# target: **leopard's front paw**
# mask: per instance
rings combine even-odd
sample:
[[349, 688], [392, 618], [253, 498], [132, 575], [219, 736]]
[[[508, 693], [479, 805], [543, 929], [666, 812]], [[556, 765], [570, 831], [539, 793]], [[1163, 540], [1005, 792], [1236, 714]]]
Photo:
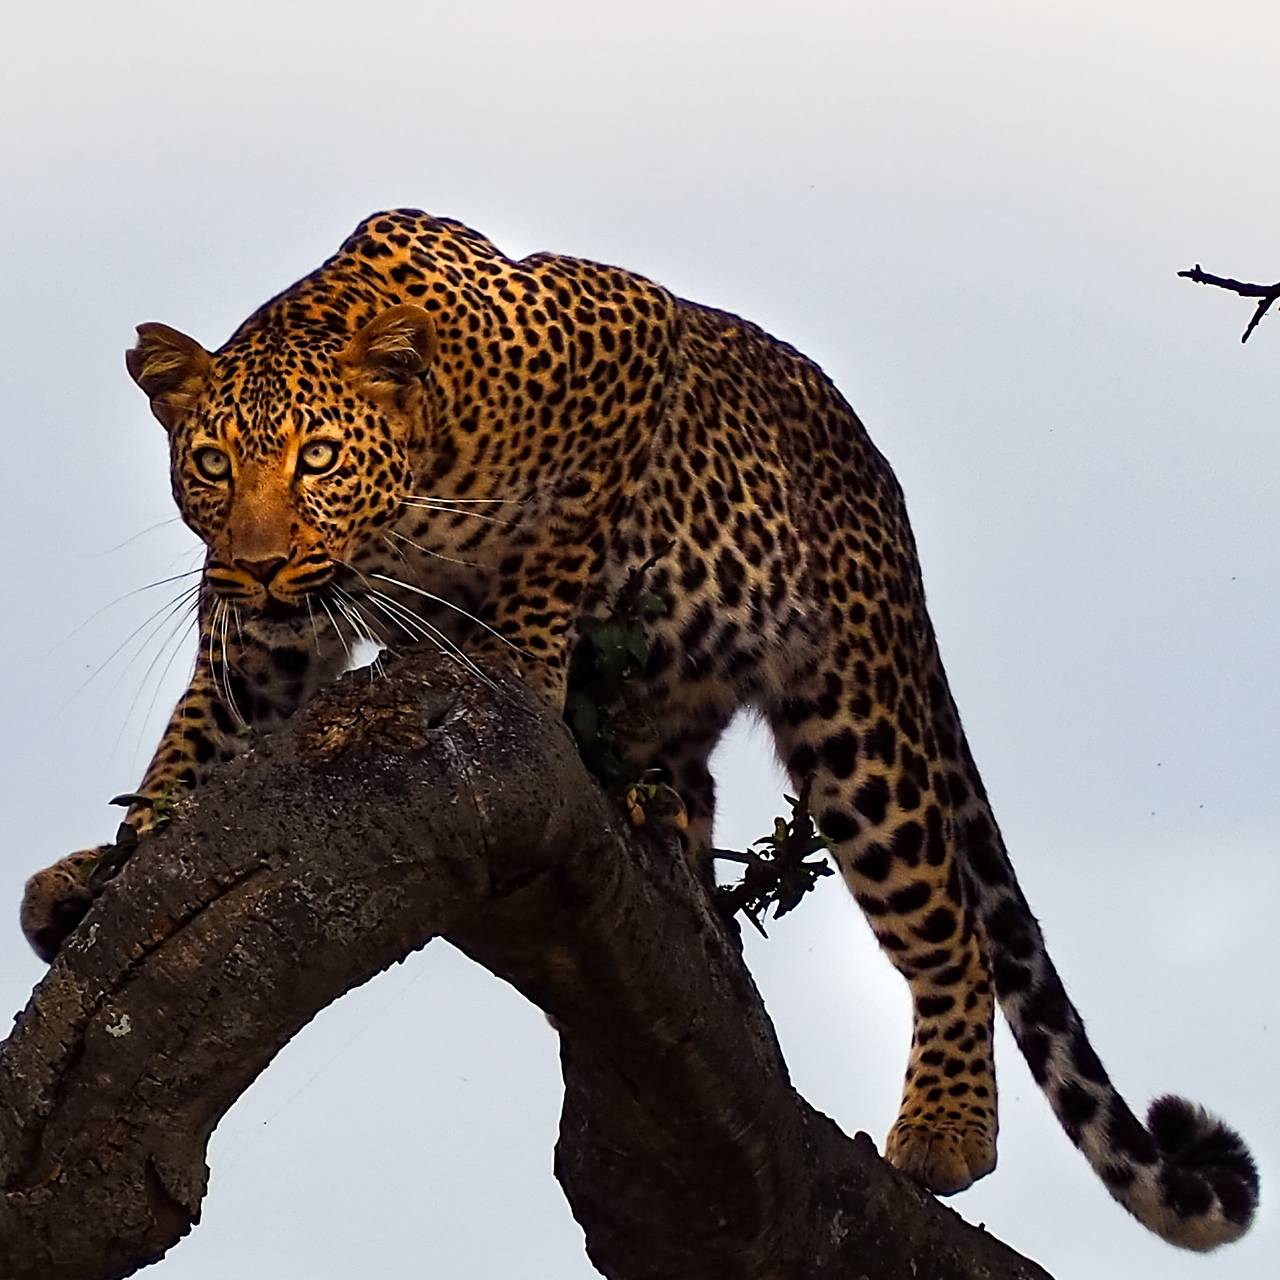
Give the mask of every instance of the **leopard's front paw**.
[[104, 845], [78, 851], [35, 873], [27, 880], [20, 910], [20, 922], [23, 933], [36, 954], [47, 963], [51, 963], [63, 943], [86, 915], [96, 896], [90, 877], [102, 858], [114, 846]]

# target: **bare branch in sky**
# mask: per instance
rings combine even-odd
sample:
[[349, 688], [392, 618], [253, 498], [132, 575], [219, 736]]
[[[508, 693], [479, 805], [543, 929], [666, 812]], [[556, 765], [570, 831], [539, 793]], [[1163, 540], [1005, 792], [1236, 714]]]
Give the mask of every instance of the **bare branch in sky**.
[[1203, 271], [1198, 262], [1193, 269], [1178, 272], [1178, 276], [1199, 283], [1228, 290], [1241, 296], [1259, 299], [1256, 309], [1241, 337], [1241, 343], [1246, 342], [1253, 331], [1272, 305], [1280, 298], [1280, 282], [1268, 285], [1261, 285], [1218, 276]]

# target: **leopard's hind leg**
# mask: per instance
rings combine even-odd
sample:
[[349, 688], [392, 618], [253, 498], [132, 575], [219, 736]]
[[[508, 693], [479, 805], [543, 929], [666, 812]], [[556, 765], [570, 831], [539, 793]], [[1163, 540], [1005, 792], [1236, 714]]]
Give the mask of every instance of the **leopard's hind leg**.
[[797, 788], [812, 778], [810, 805], [822, 832], [833, 841], [837, 864], [884, 950], [911, 988], [914, 1024], [901, 1107], [886, 1144], [887, 1159], [936, 1193], [956, 1193], [995, 1168], [997, 1115], [992, 1039], [993, 998], [983, 938], [966, 903], [949, 792], [950, 762], [942, 755], [929, 711], [931, 684], [941, 678], [924, 642], [880, 654], [871, 643], [860, 644], [863, 655], [842, 670], [823, 660], [813, 665], [767, 708], [781, 755]]

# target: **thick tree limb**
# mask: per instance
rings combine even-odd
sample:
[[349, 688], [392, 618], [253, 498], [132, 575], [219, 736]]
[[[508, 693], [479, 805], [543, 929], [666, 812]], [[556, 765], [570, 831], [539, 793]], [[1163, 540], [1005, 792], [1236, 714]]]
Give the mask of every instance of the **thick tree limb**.
[[41, 983], [0, 1055], [0, 1275], [5, 1280], [108, 1280], [157, 1260], [197, 1221], [206, 1184], [205, 1145], [220, 1117], [274, 1055], [321, 1007], [440, 934], [552, 1014], [560, 1030], [566, 1091], [556, 1170], [598, 1268], [616, 1280], [1022, 1277], [1046, 1275], [882, 1165], [865, 1135], [851, 1141], [793, 1092], [770, 1022], [738, 953], [681, 861], [627, 830], [583, 770], [568, 733], [517, 685], [499, 675], [500, 695], [425, 654], [403, 660], [383, 684], [344, 680], [250, 757], [227, 768], [134, 856]]
[[1228, 290], [1241, 296], [1259, 299], [1257, 306], [1241, 337], [1241, 343], [1247, 342], [1249, 337], [1270, 308], [1280, 297], [1280, 282], [1269, 285], [1253, 284], [1204, 272], [1198, 262], [1193, 269], [1178, 272], [1178, 276], [1200, 283]]

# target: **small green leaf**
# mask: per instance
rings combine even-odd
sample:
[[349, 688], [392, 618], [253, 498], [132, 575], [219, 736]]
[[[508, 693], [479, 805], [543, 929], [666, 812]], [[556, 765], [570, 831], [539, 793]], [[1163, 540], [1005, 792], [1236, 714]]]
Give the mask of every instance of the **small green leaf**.
[[589, 744], [595, 741], [599, 728], [599, 716], [596, 707], [589, 701], [585, 699], [576, 700], [571, 713], [574, 732], [580, 741]]
[[613, 621], [602, 623], [594, 629], [591, 638], [593, 643], [598, 651], [604, 655], [622, 647], [623, 637], [623, 629], [619, 623]]
[[624, 644], [627, 652], [636, 662], [642, 666], [647, 662], [650, 650], [649, 640], [643, 631], [637, 627], [628, 628], [624, 635]]

